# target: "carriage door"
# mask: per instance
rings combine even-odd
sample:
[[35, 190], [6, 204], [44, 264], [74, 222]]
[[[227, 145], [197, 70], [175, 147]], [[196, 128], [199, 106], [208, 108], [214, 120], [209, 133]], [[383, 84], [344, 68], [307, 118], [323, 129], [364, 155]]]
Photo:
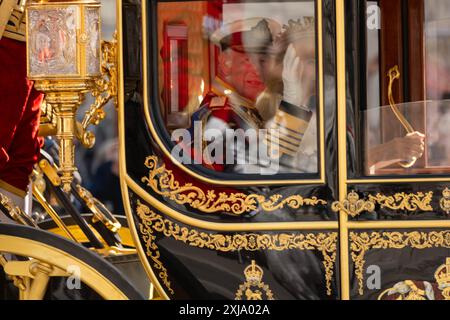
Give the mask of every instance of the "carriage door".
[[450, 99], [450, 0], [385, 0], [373, 1], [337, 0], [337, 13], [338, 108], [339, 118], [340, 200], [332, 205], [340, 213], [341, 269], [342, 299], [449, 299], [448, 273], [450, 269]]
[[249, 300], [272, 299], [340, 299], [339, 228], [338, 214], [330, 208], [338, 199], [336, 103], [335, 22], [334, 0], [252, 1], [189, 1], [123, 0], [120, 15], [123, 86], [120, 104], [121, 178], [126, 211], [145, 267], [160, 296], [169, 299], [234, 299]]

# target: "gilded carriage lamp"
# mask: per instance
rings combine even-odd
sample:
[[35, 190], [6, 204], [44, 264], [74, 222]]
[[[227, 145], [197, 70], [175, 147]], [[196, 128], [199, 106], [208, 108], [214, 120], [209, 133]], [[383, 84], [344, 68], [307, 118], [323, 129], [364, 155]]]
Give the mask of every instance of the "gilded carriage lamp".
[[96, 84], [96, 80], [101, 76], [101, 47], [100, 24], [100, 3], [92, 0], [62, 1], [40, 0], [42, 1], [30, 1], [27, 5], [26, 17], [27, 31], [27, 70], [29, 79], [34, 80], [36, 89], [45, 93], [45, 100], [53, 109], [56, 120], [56, 137], [60, 145], [59, 155], [60, 159], [59, 171], [61, 176], [61, 182], [65, 191], [69, 191], [75, 169], [74, 162], [74, 139], [77, 135], [76, 113], [84, 98], [85, 93], [93, 90]]

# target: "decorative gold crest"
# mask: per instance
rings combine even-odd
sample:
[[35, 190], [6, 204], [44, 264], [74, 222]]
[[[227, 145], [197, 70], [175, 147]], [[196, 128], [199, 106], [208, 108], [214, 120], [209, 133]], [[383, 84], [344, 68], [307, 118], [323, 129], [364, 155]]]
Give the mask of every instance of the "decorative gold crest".
[[235, 296], [235, 300], [243, 300], [243, 296], [245, 296], [245, 300], [274, 300], [273, 294], [268, 285], [262, 282], [263, 276], [263, 269], [259, 266], [252, 259], [251, 265], [245, 268], [244, 273], [246, 280], [243, 284], [240, 285], [237, 291]]
[[440, 206], [443, 211], [448, 215], [450, 214], [450, 190], [449, 188], [445, 188], [442, 193], [443, 196], [440, 201]]
[[182, 185], [176, 180], [171, 170], [167, 170], [164, 164], [158, 166], [158, 158], [155, 156], [148, 156], [145, 162], [145, 166], [149, 169], [149, 173], [148, 177], [143, 177], [142, 182], [146, 183], [153, 191], [162, 196], [166, 197], [175, 202], [182, 205], [189, 205], [193, 208], [205, 213], [216, 213], [223, 212], [235, 215], [241, 215], [258, 209], [258, 207], [267, 212], [271, 212], [285, 207], [289, 207], [293, 209], [298, 209], [303, 206], [309, 206], [326, 205], [327, 202], [316, 197], [308, 198], [304, 198], [299, 195], [292, 195], [286, 198], [281, 195], [274, 195], [269, 198], [258, 194], [233, 193], [229, 194], [224, 192], [218, 194], [213, 190], [209, 190], [205, 193], [201, 188], [197, 187], [190, 183]]
[[332, 210], [336, 212], [343, 211], [352, 217], [356, 217], [365, 211], [372, 212], [375, 208], [375, 204], [371, 201], [367, 201], [360, 199], [358, 194], [354, 191], [353, 191], [347, 195], [347, 199], [341, 202], [337, 201], [332, 204]]

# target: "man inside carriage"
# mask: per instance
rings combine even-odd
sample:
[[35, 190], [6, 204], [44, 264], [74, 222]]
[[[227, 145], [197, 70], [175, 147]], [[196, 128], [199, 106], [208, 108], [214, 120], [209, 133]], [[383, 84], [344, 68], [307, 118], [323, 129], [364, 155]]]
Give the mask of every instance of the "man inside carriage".
[[[201, 130], [203, 143], [185, 145], [196, 163], [218, 171], [251, 174], [273, 175], [280, 173], [318, 173], [318, 127], [316, 76], [315, 18], [311, 17], [303, 17], [296, 20], [289, 20], [287, 24], [282, 26], [276, 21], [267, 17], [239, 20], [224, 25], [212, 33], [209, 40], [219, 48], [216, 75], [212, 82], [211, 89], [192, 116], [190, 131], [191, 137], [195, 137]], [[369, 149], [367, 166], [385, 167], [402, 159], [420, 158], [424, 150], [424, 134], [415, 132]]]
[[[317, 128], [315, 96], [315, 53], [314, 18], [306, 17], [295, 21], [289, 21], [289, 25], [283, 27], [271, 18], [253, 18], [235, 21], [220, 28], [211, 35], [211, 42], [220, 47], [216, 75], [211, 90], [204, 98], [199, 108], [192, 116], [191, 135], [196, 134], [196, 127], [201, 122], [203, 137], [212, 142], [209, 146], [192, 149], [194, 159], [215, 170], [249, 174], [271, 174], [291, 172], [317, 173]], [[225, 142], [223, 150], [210, 147], [217, 141]]]

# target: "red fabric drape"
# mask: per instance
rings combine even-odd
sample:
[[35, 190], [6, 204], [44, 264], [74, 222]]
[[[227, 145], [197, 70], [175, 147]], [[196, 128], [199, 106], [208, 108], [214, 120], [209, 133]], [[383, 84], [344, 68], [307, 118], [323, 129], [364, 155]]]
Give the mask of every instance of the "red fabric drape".
[[42, 141], [38, 136], [38, 132], [40, 112], [40, 106], [42, 102], [43, 96], [33, 88], [33, 83], [26, 78], [26, 50], [25, 43], [5, 38], [1, 38], [0, 43], [0, 162], [0, 179], [12, 186], [21, 190], [26, 190], [33, 165], [37, 162]]

